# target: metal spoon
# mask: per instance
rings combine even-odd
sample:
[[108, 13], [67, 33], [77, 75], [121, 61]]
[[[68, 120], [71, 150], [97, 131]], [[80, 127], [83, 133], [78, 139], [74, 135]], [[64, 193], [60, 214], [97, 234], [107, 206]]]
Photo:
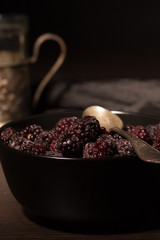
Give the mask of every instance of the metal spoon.
[[106, 128], [109, 132], [112, 131], [116, 132], [121, 135], [123, 136], [130, 141], [136, 153], [140, 159], [144, 161], [156, 163], [160, 163], [160, 152], [144, 141], [138, 138], [130, 133], [126, 131], [122, 130], [123, 124], [122, 120], [115, 114], [108, 110], [102, 107], [98, 106], [91, 106], [87, 108], [86, 108], [83, 113], [82, 116], [95, 116], [100, 123], [100, 125]]

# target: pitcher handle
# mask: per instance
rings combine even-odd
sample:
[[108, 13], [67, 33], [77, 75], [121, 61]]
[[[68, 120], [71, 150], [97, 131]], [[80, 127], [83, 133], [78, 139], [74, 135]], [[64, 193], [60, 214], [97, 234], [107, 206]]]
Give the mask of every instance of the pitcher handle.
[[67, 49], [66, 45], [63, 39], [59, 36], [55, 34], [50, 33], [46, 33], [42, 35], [36, 40], [36, 41], [34, 45], [33, 52], [33, 54], [29, 61], [30, 63], [34, 63], [37, 61], [39, 53], [39, 50], [41, 46], [44, 42], [48, 40], [52, 40], [58, 43], [60, 47], [60, 53], [56, 61], [41, 81], [37, 88], [33, 97], [32, 106], [33, 110], [35, 109], [37, 105], [43, 91], [46, 86], [50, 80], [60, 67], [63, 63], [65, 59], [66, 55]]

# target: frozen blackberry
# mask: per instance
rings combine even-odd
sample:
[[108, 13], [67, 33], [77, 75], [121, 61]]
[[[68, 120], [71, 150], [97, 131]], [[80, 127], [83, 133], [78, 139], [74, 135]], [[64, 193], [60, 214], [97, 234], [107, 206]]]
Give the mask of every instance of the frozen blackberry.
[[59, 120], [56, 124], [55, 128], [54, 128], [56, 133], [59, 134], [60, 134], [69, 129], [69, 128], [74, 121], [77, 120], [77, 117], [65, 117], [67, 118], [63, 118]]
[[114, 150], [115, 144], [115, 140], [113, 136], [108, 133], [110, 132], [106, 132], [106, 134], [103, 134], [98, 137], [97, 142], [104, 142], [104, 141], [108, 143], [108, 145], [110, 145]]
[[160, 138], [155, 141], [154, 140], [152, 146], [156, 149], [160, 151]]
[[57, 145], [58, 139], [54, 139], [50, 145], [50, 150], [54, 152], [59, 151], [57, 147]]
[[83, 149], [86, 143], [89, 142], [96, 141], [96, 140], [99, 135], [101, 131], [100, 125], [98, 120], [94, 117], [90, 116], [85, 116], [84, 118], [80, 118], [74, 121], [67, 130], [62, 133], [58, 139], [56, 144], [56, 148], [61, 152], [64, 157], [82, 157], [83, 155]]
[[25, 137], [24, 139], [21, 135], [20, 137], [16, 137], [9, 142], [8, 145], [8, 146], [17, 150], [21, 150], [21, 145], [25, 139]]
[[[81, 140], [79, 136], [74, 132], [68, 131], [66, 131], [55, 143], [54, 147], [56, 151], [60, 151], [64, 157], [82, 157], [83, 147], [84, 145], [83, 140]], [[53, 148], [53, 142], [52, 144], [52, 150]]]
[[160, 122], [159, 124], [153, 125], [148, 125], [146, 128], [148, 132], [151, 139], [153, 139], [153, 138], [155, 134], [155, 132], [158, 132], [156, 131], [160, 132]]
[[35, 143], [44, 144], [46, 145], [46, 148], [50, 149], [50, 145], [55, 138], [56, 140], [56, 136], [54, 132], [52, 131], [47, 130], [43, 130], [43, 131], [39, 133], [36, 137], [34, 141]]
[[46, 146], [43, 144], [35, 143], [30, 140], [27, 139], [23, 137], [17, 137], [13, 139], [8, 145], [8, 146], [17, 150], [18, 150], [34, 154], [44, 155], [46, 151]]
[[140, 125], [135, 126], [131, 125], [127, 125], [126, 128], [126, 130], [130, 132], [130, 133], [143, 140], [149, 143], [150, 144], [152, 144], [152, 141], [149, 135], [149, 134], [148, 130], [144, 127]]
[[117, 133], [113, 132], [112, 131], [112, 135], [115, 140], [116, 141], [117, 141], [122, 138], [124, 138], [122, 136]]
[[153, 125], [149, 125], [147, 128], [147, 129], [149, 133], [150, 139], [151, 137], [153, 144], [152, 142], [152, 146], [158, 150], [160, 150], [160, 122], [159, 124]]
[[116, 148], [118, 155], [122, 156], [133, 155], [135, 153], [133, 148], [129, 140], [125, 139], [121, 137], [118, 139], [117, 138], [116, 144]]
[[[0, 141], [5, 144], [12, 148], [30, 153], [54, 157], [73, 157], [96, 158], [103, 158], [115, 156], [126, 156], [135, 154], [133, 147], [129, 141], [118, 134], [114, 132], [108, 133], [105, 128], [101, 127], [98, 121], [95, 117], [87, 116], [83, 118], [72, 117], [64, 118], [59, 120], [53, 129], [49, 130], [45, 130], [40, 126], [36, 124], [29, 125], [24, 128], [20, 132], [10, 127], [5, 128], [0, 134]], [[151, 125], [147, 127], [127, 125], [126, 130], [127, 130], [136, 136], [153, 145], [156, 149], [160, 150], [160, 123], [156, 125]]]
[[46, 156], [53, 157], [64, 157], [61, 155], [63, 154], [57, 151], [54, 151], [54, 152], [50, 150], [48, 151], [46, 151], [44, 155]]
[[109, 135], [110, 134], [106, 129], [105, 127], [100, 127], [100, 134], [98, 135], [108, 134]]
[[97, 138], [102, 132], [102, 128], [101, 128], [98, 120], [93, 116], [86, 116], [83, 118], [77, 119], [70, 128], [70, 131], [73, 131], [82, 138], [85, 143], [92, 141], [95, 141]]
[[17, 136], [18, 134], [15, 129], [11, 127], [8, 127], [6, 128], [1, 132], [0, 137], [0, 141], [6, 144], [8, 144], [12, 139], [13, 138]]
[[105, 158], [106, 156], [106, 145], [105, 143], [103, 144], [95, 142], [91, 142], [93, 143], [87, 143], [85, 146], [83, 153], [83, 158]]
[[115, 142], [114, 138], [110, 135], [106, 134], [103, 134], [98, 138], [96, 142], [88, 143], [85, 146], [83, 153], [83, 158], [101, 158], [110, 157], [114, 155], [115, 147]]
[[156, 131], [155, 130], [154, 137], [152, 138], [153, 144], [152, 143], [153, 147], [160, 151], [160, 132]]
[[41, 126], [35, 124], [31, 124], [31, 125], [26, 126], [24, 130], [21, 131], [21, 135], [25, 138], [27, 138], [29, 140], [34, 141], [35, 139], [43, 130]]

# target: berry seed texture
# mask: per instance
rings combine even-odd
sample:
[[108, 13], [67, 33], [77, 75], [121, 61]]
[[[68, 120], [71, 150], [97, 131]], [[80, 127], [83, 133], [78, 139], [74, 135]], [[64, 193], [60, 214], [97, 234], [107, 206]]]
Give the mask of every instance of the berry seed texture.
[[[82, 118], [78, 118], [74, 116], [60, 119], [52, 129], [48, 130], [43, 129], [42, 127], [36, 124], [28, 125], [23, 129], [21, 131], [17, 131], [11, 127], [5, 128], [0, 134], [0, 142], [5, 144], [14, 149], [34, 154], [55, 157], [82, 158], [105, 158], [117, 156], [128, 156], [135, 155], [134, 149], [129, 141], [115, 132], [107, 132], [105, 128], [101, 127], [98, 120], [92, 116], [86, 116]], [[137, 137], [147, 142], [151, 145], [158, 150], [160, 150], [160, 123], [155, 125], [150, 125], [146, 127], [139, 125], [135, 126], [131, 125], [127, 125], [124, 129], [135, 135]]]

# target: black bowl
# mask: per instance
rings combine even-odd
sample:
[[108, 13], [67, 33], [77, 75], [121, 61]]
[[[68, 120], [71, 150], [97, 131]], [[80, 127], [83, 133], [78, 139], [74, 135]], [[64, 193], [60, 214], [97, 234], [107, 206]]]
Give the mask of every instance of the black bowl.
[[[147, 163], [141, 160], [137, 157], [114, 157], [110, 159], [89, 159], [67, 158], [62, 158], [39, 156], [15, 150], [1, 143], [0, 144], [0, 158], [5, 176], [9, 186], [13, 194], [19, 203], [26, 209], [32, 212], [36, 215], [52, 219], [57, 221], [86, 222], [94, 223], [103, 222], [111, 222], [121, 221], [125, 219], [132, 219], [143, 214], [149, 205], [153, 204], [154, 200], [160, 199], [159, 189], [160, 189], [160, 164]], [[1, 132], [6, 126], [11, 126], [18, 130], [32, 123], [40, 124], [44, 129], [51, 129], [60, 118], [68, 116], [81, 116], [81, 112], [72, 111], [74, 112], [62, 112], [51, 114], [33, 116], [26, 119], [8, 123], [1, 128]], [[126, 124], [139, 124], [144, 125], [160, 123], [160, 117], [122, 112], [116, 112]]]

